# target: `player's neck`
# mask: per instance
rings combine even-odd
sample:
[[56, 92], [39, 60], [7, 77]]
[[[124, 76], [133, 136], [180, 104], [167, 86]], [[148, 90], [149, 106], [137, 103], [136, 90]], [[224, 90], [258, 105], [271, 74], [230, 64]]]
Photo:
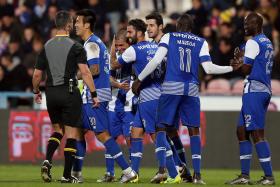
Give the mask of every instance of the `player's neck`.
[[154, 41], [157, 43], [159, 43], [161, 39], [164, 34], [161, 32], [154, 38]]
[[137, 39], [137, 43], [145, 41], [145, 37], [140, 37]]
[[81, 37], [83, 41], [89, 40], [88, 39], [93, 33], [94, 32], [88, 31]]

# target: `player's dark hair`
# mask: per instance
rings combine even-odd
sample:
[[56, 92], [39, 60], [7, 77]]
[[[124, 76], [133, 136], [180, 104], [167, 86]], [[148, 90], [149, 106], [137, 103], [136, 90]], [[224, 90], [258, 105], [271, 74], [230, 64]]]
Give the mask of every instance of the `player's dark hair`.
[[154, 12], [150, 14], [145, 17], [146, 20], [152, 19], [156, 20], [157, 27], [158, 26], [163, 25], [163, 19], [160, 13], [156, 12]]
[[193, 24], [193, 18], [188, 14], [183, 14], [183, 15], [179, 17], [177, 21], [176, 30], [179, 32], [190, 32], [192, 30]]
[[94, 29], [96, 22], [96, 14], [92, 11], [88, 9], [84, 9], [79, 11], [75, 14], [78, 16], [83, 16], [83, 23], [86, 24], [84, 23], [89, 23], [90, 25], [90, 29], [92, 33], [94, 30]]
[[71, 18], [72, 20], [72, 18], [69, 12], [67, 11], [61, 10], [63, 11], [59, 11], [56, 15], [55, 20], [55, 24], [58, 30], [59, 29], [64, 29], [68, 23], [72, 21]]
[[116, 40], [120, 40], [121, 39], [125, 41], [127, 40], [126, 35], [127, 32], [126, 29], [123, 28], [121, 29], [116, 33], [115, 38]]
[[134, 27], [136, 31], [141, 31], [143, 34], [144, 35], [146, 31], [146, 25], [144, 21], [140, 19], [133, 19], [129, 21], [128, 24], [129, 26], [133, 26]]

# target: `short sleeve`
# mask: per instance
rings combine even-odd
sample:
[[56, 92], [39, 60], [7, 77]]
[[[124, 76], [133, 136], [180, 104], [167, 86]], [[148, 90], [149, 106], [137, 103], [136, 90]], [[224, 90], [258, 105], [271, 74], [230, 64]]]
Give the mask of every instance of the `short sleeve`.
[[43, 49], [39, 54], [37, 58], [36, 64], [35, 65], [35, 69], [41, 70], [44, 71], [46, 69], [48, 61], [47, 60], [46, 55], [44, 47]]
[[211, 57], [209, 53], [209, 47], [207, 42], [205, 41], [204, 41], [200, 50], [199, 56], [200, 60], [200, 64], [201, 63], [209, 61], [213, 61], [211, 59]]
[[245, 49], [244, 60], [244, 64], [246, 64], [253, 65], [254, 61], [254, 60], [259, 53], [259, 46], [257, 42], [251, 39], [250, 39], [246, 42]]
[[168, 49], [169, 44], [170, 34], [168, 33], [164, 35], [161, 39], [159, 44], [159, 48], [161, 46], [167, 48]]
[[77, 64], [87, 64], [87, 57], [86, 52], [83, 47], [83, 46], [78, 43], [75, 43], [73, 47], [75, 48], [73, 49], [75, 53]]
[[131, 63], [135, 61], [136, 59], [136, 54], [135, 49], [131, 46], [125, 50], [122, 55], [118, 57], [118, 61], [120, 64]]
[[99, 64], [100, 58], [100, 48], [98, 44], [94, 42], [88, 42], [87, 44], [86, 42], [85, 48], [87, 55], [87, 60], [89, 65]]

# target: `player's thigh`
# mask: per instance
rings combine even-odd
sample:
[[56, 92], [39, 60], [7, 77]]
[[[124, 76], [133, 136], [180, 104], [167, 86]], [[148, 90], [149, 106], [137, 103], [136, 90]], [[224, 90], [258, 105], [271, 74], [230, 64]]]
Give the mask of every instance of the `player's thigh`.
[[111, 136], [115, 138], [122, 134], [122, 126], [118, 112], [113, 111], [109, 111], [108, 114], [109, 124], [108, 129]]
[[158, 100], [151, 100], [153, 101], [149, 101], [142, 103], [138, 104], [137, 112], [136, 113], [133, 124], [133, 127], [144, 128], [145, 132], [150, 134], [155, 133], [156, 121], [156, 115], [158, 103]]
[[81, 117], [82, 113], [82, 101], [80, 92], [78, 88], [75, 88], [72, 93], [67, 92], [65, 93], [64, 106], [62, 110], [62, 122], [64, 125], [68, 125], [68, 126], [80, 128], [82, 125], [82, 121]]
[[159, 127], [172, 126], [170, 127], [177, 126], [177, 124], [175, 124], [178, 117], [178, 112], [177, 110], [181, 100], [182, 96], [178, 95], [172, 95], [164, 94], [160, 96], [159, 101], [157, 112], [157, 126]]
[[258, 92], [256, 93], [248, 93], [243, 95], [242, 100], [242, 108], [240, 114], [239, 120], [239, 124], [237, 125], [241, 126], [244, 125], [248, 131], [262, 129], [264, 129], [265, 121], [265, 117], [270, 99], [270, 94], [262, 92]]
[[49, 114], [50, 119], [53, 125], [54, 124], [61, 124], [62, 122], [62, 112], [63, 104], [62, 100], [64, 100], [64, 97], [61, 97], [61, 95], [64, 95], [64, 90], [58, 87], [49, 87], [46, 91], [46, 100], [47, 110]]
[[182, 123], [184, 126], [193, 127], [200, 127], [200, 101], [199, 97], [185, 96], [183, 96], [183, 98], [180, 103], [179, 110], [179, 114], [182, 121]]
[[122, 134], [126, 137], [130, 137], [132, 124], [133, 124], [134, 116], [134, 114], [132, 112], [128, 111], [124, 112], [122, 112], [121, 119], [123, 120], [121, 121], [122, 127]]

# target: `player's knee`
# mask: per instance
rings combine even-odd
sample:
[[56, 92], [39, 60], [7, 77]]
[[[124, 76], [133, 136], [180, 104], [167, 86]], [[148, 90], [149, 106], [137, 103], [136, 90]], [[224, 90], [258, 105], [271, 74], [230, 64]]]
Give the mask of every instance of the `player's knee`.
[[133, 127], [132, 126], [131, 133], [131, 137], [134, 138], [143, 138], [144, 131], [143, 128]]
[[188, 127], [189, 136], [195, 136], [200, 135], [200, 131], [199, 127]]
[[264, 133], [258, 130], [254, 130], [254, 132], [253, 130], [251, 134], [253, 135], [251, 135], [254, 143], [255, 143], [255, 144], [259, 142], [264, 141], [263, 133], [264, 135]]
[[95, 134], [98, 140], [102, 143], [104, 143], [110, 139], [111, 137], [108, 132], [109, 131], [103, 131], [105, 132], [95, 133]]
[[250, 132], [246, 132], [246, 130], [244, 126], [241, 126], [237, 128], [236, 133], [238, 140], [241, 141], [249, 140], [249, 136], [247, 134]]
[[179, 136], [177, 130], [178, 129], [172, 128], [168, 128], [167, 130], [167, 134], [169, 138], [171, 138]]
[[166, 128], [164, 127], [156, 127], [156, 132], [165, 131], [166, 131]]
[[53, 128], [54, 132], [55, 132], [59, 133], [63, 135], [64, 133], [64, 131], [62, 127], [58, 124], [53, 124]]

